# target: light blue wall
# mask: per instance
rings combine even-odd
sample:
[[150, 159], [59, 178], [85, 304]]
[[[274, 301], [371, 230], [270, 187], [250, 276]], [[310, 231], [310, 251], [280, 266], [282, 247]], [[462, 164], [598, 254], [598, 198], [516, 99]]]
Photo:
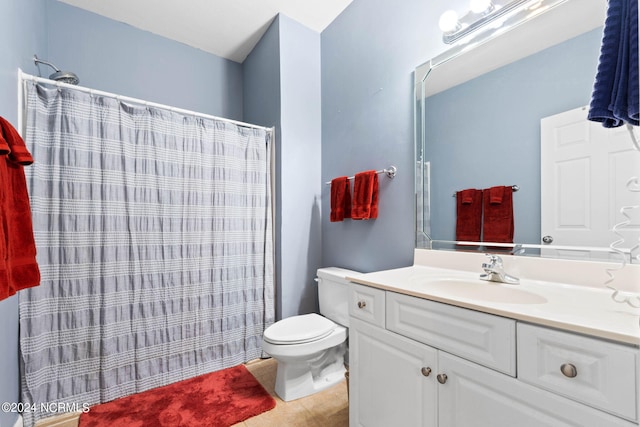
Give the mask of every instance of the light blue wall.
[[281, 227], [279, 237], [282, 243], [280, 279], [282, 286], [281, 300], [283, 307], [282, 316], [287, 317], [301, 313], [317, 311], [317, 288], [313, 280], [321, 263], [321, 192], [323, 188], [321, 170], [321, 99], [320, 34], [309, 29], [290, 18], [280, 15], [281, 98], [282, 115], [281, 136], [281, 156], [279, 160], [281, 171]]
[[[87, 87], [227, 118], [242, 120], [242, 65], [185, 45], [63, 3], [49, 0], [47, 4], [48, 52], [36, 52], [41, 58], [49, 60], [62, 69], [75, 72], [80, 77], [80, 84]], [[47, 66], [41, 66], [43, 75], [48, 76], [51, 71]], [[32, 66], [24, 70], [37, 75], [37, 69]]]
[[431, 163], [431, 190], [432, 238], [439, 240], [455, 240], [455, 198], [451, 196], [455, 191], [467, 188], [487, 188], [497, 185], [520, 185], [520, 191], [514, 194], [514, 212], [515, 232], [514, 241], [539, 244], [541, 239], [540, 226], [541, 199], [540, 194], [540, 118], [583, 106], [589, 103], [598, 61], [602, 29], [597, 29], [491, 72], [429, 98], [425, 126], [429, 141], [425, 156]]
[[[280, 114], [281, 108], [280, 91], [281, 93], [280, 48], [279, 42], [280, 36], [280, 17], [276, 17], [266, 32], [242, 64], [244, 89], [243, 93], [244, 117], [245, 121], [268, 127], [275, 126], [279, 129], [281, 121]], [[279, 131], [276, 137], [280, 139]]]
[[276, 233], [275, 246], [276, 280], [276, 315], [279, 319], [283, 310], [282, 303], [282, 284], [280, 279], [282, 263], [282, 243], [278, 236], [282, 227], [281, 214], [282, 199], [281, 158], [282, 137], [281, 132], [281, 101], [280, 97], [281, 89], [280, 56], [280, 17], [276, 17], [266, 32], [245, 60], [243, 64], [244, 96], [244, 105], [245, 121], [265, 126], [274, 126], [276, 131], [275, 149], [276, 157], [275, 182], [276, 188], [275, 207], [276, 211], [274, 232]]
[[[0, 9], [2, 17], [0, 28], [0, 103], [0, 115], [17, 126], [17, 70], [20, 67], [26, 70], [30, 65], [33, 54], [39, 51], [45, 51], [47, 47], [45, 28], [45, 6], [43, 0], [0, 0]], [[18, 325], [18, 297], [14, 296], [0, 302], [0, 402], [19, 402]], [[17, 419], [17, 414], [0, 411], [0, 427], [12, 427]]]
[[363, 170], [384, 168], [393, 164], [399, 168], [395, 180], [380, 176], [379, 216], [377, 220], [329, 223], [330, 199], [329, 187], [323, 188], [322, 194], [323, 230], [322, 261], [325, 266], [341, 266], [364, 272], [406, 266], [412, 263], [414, 243], [414, 187], [413, 74], [414, 68], [434, 55], [429, 50], [428, 29], [425, 23], [428, 16], [436, 17], [441, 11], [431, 10], [428, 0], [355, 0], [322, 34], [322, 175], [325, 182], [337, 176], [350, 175]]
[[316, 269], [321, 265], [321, 245], [320, 196], [322, 189], [320, 159], [321, 155], [320, 68], [320, 35], [281, 14], [274, 22], [244, 63], [245, 105], [245, 120], [265, 125], [276, 125], [277, 140], [276, 145], [276, 249], [277, 317], [281, 318], [317, 310], [317, 290], [313, 281]]

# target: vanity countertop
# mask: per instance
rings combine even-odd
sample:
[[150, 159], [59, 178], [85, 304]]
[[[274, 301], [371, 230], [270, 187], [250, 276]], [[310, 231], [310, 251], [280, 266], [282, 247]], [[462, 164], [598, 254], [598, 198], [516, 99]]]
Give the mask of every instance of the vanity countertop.
[[350, 281], [386, 290], [514, 319], [580, 333], [634, 345], [640, 345], [640, 310], [625, 303], [618, 303], [612, 299], [613, 291], [607, 288], [596, 288], [535, 280], [522, 279], [518, 286], [480, 280], [479, 275], [471, 272], [416, 265], [408, 267], [369, 273], [348, 277]]

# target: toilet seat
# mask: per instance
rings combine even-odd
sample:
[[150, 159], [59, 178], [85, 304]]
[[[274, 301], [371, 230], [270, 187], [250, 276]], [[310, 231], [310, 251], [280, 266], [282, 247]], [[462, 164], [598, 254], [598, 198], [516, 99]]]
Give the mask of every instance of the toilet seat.
[[273, 344], [301, 344], [319, 340], [328, 336], [333, 332], [337, 325], [331, 320], [314, 313], [310, 314], [300, 315], [287, 318], [279, 321], [268, 327], [264, 332], [264, 340]]

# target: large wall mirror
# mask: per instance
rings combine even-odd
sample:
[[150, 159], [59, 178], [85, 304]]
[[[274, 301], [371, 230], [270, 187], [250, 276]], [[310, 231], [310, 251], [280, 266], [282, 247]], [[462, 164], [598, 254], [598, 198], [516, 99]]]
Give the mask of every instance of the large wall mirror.
[[[607, 0], [565, 0], [521, 24], [508, 23], [489, 37], [457, 46], [416, 68], [416, 115], [417, 247], [438, 249], [498, 251], [539, 256], [617, 260], [620, 254], [612, 254], [609, 244], [619, 238], [610, 229], [624, 219], [619, 210], [620, 205], [640, 204], [640, 193], [625, 191], [624, 182], [640, 170], [640, 152], [634, 150], [631, 130], [625, 127], [604, 130], [601, 125], [585, 120], [597, 69]], [[519, 190], [513, 193], [514, 243], [501, 245], [488, 242], [463, 243], [455, 241], [456, 217], [456, 192], [469, 188], [484, 189], [503, 185], [517, 185]], [[591, 154], [577, 153], [573, 161], [553, 159], [544, 148], [555, 144], [576, 145], [598, 138], [611, 140], [595, 145], [611, 147], [607, 153]], [[624, 229], [628, 262], [635, 260], [640, 226], [640, 218], [634, 218]], [[601, 169], [590, 162], [597, 158], [606, 163]], [[594, 205], [598, 213], [589, 211]]]

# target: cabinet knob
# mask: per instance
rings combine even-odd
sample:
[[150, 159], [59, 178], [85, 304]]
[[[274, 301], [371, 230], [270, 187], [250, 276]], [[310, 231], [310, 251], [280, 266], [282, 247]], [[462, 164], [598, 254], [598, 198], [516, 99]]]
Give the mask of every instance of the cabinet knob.
[[426, 377], [430, 376], [432, 369], [429, 367], [422, 367], [421, 370], [422, 375]]
[[358, 308], [362, 309], [366, 307], [366, 302], [364, 301], [358, 301], [357, 305], [358, 307]]
[[560, 369], [563, 375], [564, 375], [569, 378], [573, 378], [577, 376], [577, 370], [575, 366], [572, 364], [566, 363], [561, 365]]
[[441, 384], [445, 384], [447, 380], [447, 375], [445, 374], [438, 374], [437, 377], [437, 381]]

